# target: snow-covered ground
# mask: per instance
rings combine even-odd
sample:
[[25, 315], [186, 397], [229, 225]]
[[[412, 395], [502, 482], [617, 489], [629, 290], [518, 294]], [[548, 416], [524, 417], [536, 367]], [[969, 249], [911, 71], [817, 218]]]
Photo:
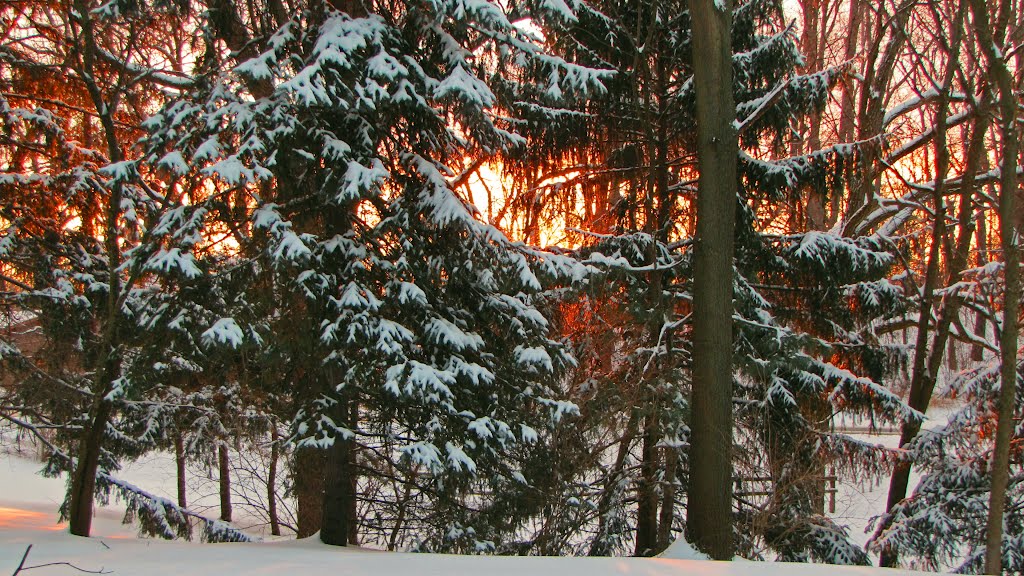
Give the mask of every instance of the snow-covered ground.
[[[629, 575], [634, 576], [682, 575], [827, 576], [879, 575], [878, 569], [772, 563], [733, 562], [729, 563], [694, 560], [692, 550], [678, 546], [667, 553], [674, 558], [568, 558], [474, 557], [380, 552], [362, 549], [341, 549], [323, 545], [316, 539], [272, 541], [250, 544], [209, 544], [140, 539], [135, 528], [121, 524], [124, 509], [115, 502], [97, 509], [92, 538], [71, 537], [65, 525], [57, 523], [56, 510], [64, 495], [64, 481], [39, 476], [40, 465], [31, 452], [18, 454], [0, 449], [0, 574], [13, 574], [29, 545], [33, 545], [24, 566], [66, 562], [84, 570], [101, 570], [119, 575], [208, 574], [336, 574], [358, 576], [404, 576], [411, 574], [517, 576], [521, 574], [571, 576]], [[886, 485], [840, 484], [835, 517], [850, 526], [852, 536], [865, 541], [864, 526], [884, 505]], [[158, 454], [123, 469], [118, 475], [159, 495], [174, 497], [173, 458]], [[39, 575], [80, 573], [63, 563], [31, 571]], [[212, 491], [191, 493], [196, 508], [210, 506], [216, 502]], [[242, 515], [235, 524], [262, 536], [260, 520]], [[896, 436], [872, 437], [885, 444], [896, 443]], [[933, 425], [943, 422], [945, 417], [932, 419]], [[895, 576], [900, 573], [886, 570], [883, 574]]]
[[[529, 575], [588, 576], [622, 575], [637, 576], [674, 576], [689, 575], [712, 576], [832, 576], [879, 575], [878, 568], [843, 568], [817, 565], [630, 558], [559, 558], [459, 556], [377, 552], [364, 550], [331, 548], [311, 539], [254, 544], [223, 544], [201, 545], [131, 539], [77, 538], [62, 532], [13, 531], [0, 528], [0, 570], [13, 572], [28, 545], [33, 544], [26, 566], [55, 562], [69, 562], [84, 570], [100, 570], [117, 575], [157, 575], [168, 574], [215, 575], [289, 575], [399, 576], [418, 575], [472, 576], [514, 576]], [[39, 575], [76, 573], [65, 565], [38, 570]], [[885, 574], [895, 576], [912, 573], [886, 570]]]

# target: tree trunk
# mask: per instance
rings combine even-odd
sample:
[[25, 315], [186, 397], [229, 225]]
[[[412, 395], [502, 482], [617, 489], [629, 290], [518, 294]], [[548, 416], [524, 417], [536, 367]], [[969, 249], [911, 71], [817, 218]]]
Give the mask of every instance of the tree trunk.
[[646, 407], [652, 411], [645, 415], [644, 433], [642, 439], [642, 450], [641, 473], [637, 496], [637, 517], [636, 538], [634, 556], [650, 556], [657, 552], [658, 528], [658, 504], [657, 481], [658, 462], [657, 435], [657, 420], [656, 407], [652, 402]]
[[[349, 497], [347, 502], [348, 524], [348, 543], [351, 545], [359, 545], [358, 530], [359, 524], [358, 520], [357, 495], [357, 486], [358, 476], [356, 468], [356, 445], [354, 441], [350, 443], [347, 455], [346, 467], [349, 471], [348, 476], [348, 493]], [[349, 423], [353, 428], [359, 420], [359, 406], [358, 402], [352, 402], [350, 408]]]
[[[840, 142], [849, 142], [854, 140], [857, 104], [855, 100], [856, 96], [854, 85], [854, 80], [852, 76], [843, 78], [841, 85], [842, 96], [841, 100], [839, 133], [838, 137]], [[850, 0], [849, 5], [848, 21], [844, 49], [844, 61], [853, 61], [860, 48], [861, 25], [864, 17], [866, 3], [862, 0]], [[835, 213], [839, 213], [838, 206], [834, 207]]]
[[181, 433], [176, 433], [174, 439], [177, 490], [177, 502], [179, 507], [183, 508], [187, 508], [186, 461], [184, 451], [184, 441]]
[[613, 505], [613, 500], [616, 490], [616, 485], [622, 475], [627, 457], [636, 434], [638, 425], [638, 413], [634, 410], [631, 415], [619, 444], [615, 461], [607, 475], [604, 487], [601, 493], [597, 508], [598, 525], [597, 536], [592, 543], [587, 556], [605, 556], [610, 555], [612, 551], [605, 537], [608, 531], [608, 515]]
[[656, 549], [658, 553], [663, 551], [671, 544], [671, 530], [674, 517], [676, 471], [678, 464], [677, 448], [666, 445], [663, 449], [665, 455], [664, 460], [664, 478], [662, 484], [662, 490], [661, 507], [658, 528], [658, 541]]
[[[926, 305], [922, 307], [918, 328], [915, 350], [914, 367], [912, 373], [908, 403], [910, 407], [921, 412], [926, 411], [935, 385], [935, 376], [925, 371], [929, 330], [928, 319], [931, 315], [930, 296], [935, 286], [935, 272], [937, 256], [937, 241], [933, 236], [933, 248], [931, 252], [923, 295]], [[886, 506], [886, 513], [890, 511], [906, 497], [909, 487], [911, 463], [905, 460], [899, 460], [894, 466], [889, 485]], [[921, 421], [904, 421], [901, 427], [900, 447], [904, 446], [914, 439], [920, 431]], [[886, 547], [881, 551], [879, 565], [883, 567], [895, 567], [898, 563], [898, 550]]]
[[[820, 27], [823, 9], [822, 0], [800, 0], [803, 28], [801, 35], [801, 46], [805, 60], [802, 71], [811, 74], [821, 71], [824, 63], [825, 30]], [[809, 229], [820, 230], [825, 229], [826, 215], [826, 205], [829, 199], [827, 187], [812, 186], [807, 188], [806, 219]], [[800, 126], [806, 130], [802, 140], [794, 140], [794, 156], [819, 150], [821, 146], [821, 135], [822, 111], [816, 109], [811, 111], [805, 125]]]
[[[120, 374], [119, 325], [122, 290], [120, 231], [119, 224], [123, 191], [120, 182], [111, 187], [105, 210], [104, 237], [104, 250], [107, 260], [108, 289], [105, 305], [105, 316], [101, 321], [102, 344], [100, 349], [104, 355], [97, 368], [93, 389], [95, 394], [91, 412], [91, 420], [79, 441], [79, 449], [70, 487], [68, 516], [71, 534], [82, 536], [90, 536], [96, 480], [105, 432], [113, 412], [112, 402], [107, 398]], [[95, 62], [97, 50], [90, 7], [85, 0], [75, 0], [74, 8], [80, 16], [77, 20], [81, 33], [78, 39], [78, 74], [84, 83], [103, 130], [110, 163], [116, 163], [124, 159], [114, 122], [116, 98], [111, 103], [96, 81]]]
[[71, 534], [86, 537], [90, 535], [93, 515], [95, 486], [104, 432], [112, 412], [112, 404], [101, 396], [97, 401], [95, 414], [89, 427], [80, 441], [78, 459], [74, 469], [70, 488], [68, 517]]
[[731, 559], [735, 550], [732, 525], [732, 303], [734, 226], [737, 200], [737, 169], [738, 145], [733, 94], [730, 32], [732, 3], [709, 0], [690, 0], [693, 26], [693, 62], [697, 108], [699, 185], [697, 197], [697, 228], [694, 264], [693, 315], [694, 320], [692, 413], [690, 463], [691, 475], [688, 494], [687, 538], [699, 549], [719, 560]]
[[959, 360], [955, 339], [949, 339], [947, 346], [947, 352], [946, 356], [947, 362], [947, 367], [951, 373], [955, 373], [959, 371]]
[[310, 447], [299, 447], [295, 452], [293, 464], [293, 479], [297, 508], [297, 538], [303, 538], [311, 536], [321, 530], [324, 496], [324, 478], [326, 467], [326, 450]]
[[[984, 266], [988, 261], [988, 245], [986, 216], [984, 210], [979, 210], [977, 221], [976, 237], [977, 255], [976, 265], [979, 267]], [[983, 340], [987, 340], [988, 330], [988, 320], [985, 314], [976, 311], [974, 330], [975, 336]], [[984, 358], [985, 347], [981, 344], [976, 343], [972, 345], [971, 354], [971, 360], [976, 363], [981, 362]]]
[[271, 450], [268, 474], [267, 488], [268, 513], [271, 526], [271, 534], [275, 536], [280, 536], [281, 534], [277, 508], [277, 494], [276, 490], [278, 463], [280, 447], [279, 446], [279, 438], [276, 423], [271, 422]]
[[1019, 233], [1016, 210], [1018, 155], [1017, 117], [1018, 111], [1014, 80], [997, 42], [1002, 45], [1007, 23], [1013, 12], [1012, 3], [1007, 0], [999, 0], [997, 22], [991, 24], [985, 0], [970, 0], [974, 27], [992, 79], [999, 92], [999, 108], [1001, 115], [1002, 154], [998, 219], [1004, 262], [1005, 287], [1002, 328], [1000, 334], [1000, 387], [998, 403], [998, 419], [993, 455], [991, 489], [986, 530], [985, 572], [989, 574], [1000, 574], [1002, 570], [1002, 551], [1003, 521], [1009, 475], [1009, 453], [1014, 424], [1013, 419], [1017, 381], [1018, 321], [1020, 294], [1019, 255]]
[[[874, 20], [875, 30], [865, 63], [858, 114], [858, 140], [865, 141], [880, 137], [885, 131], [886, 98], [892, 94], [890, 87], [907, 39], [907, 23], [916, 0], [901, 0], [899, 4], [893, 7], [891, 15], [880, 9]], [[860, 177], [851, 183], [847, 211], [848, 217], [844, 227], [844, 234], [855, 236], [867, 232], [860, 227], [877, 206], [876, 193], [882, 150], [879, 142], [863, 148], [860, 166]], [[884, 4], [876, 6], [884, 9]]]
[[220, 513], [220, 519], [226, 522], [232, 522], [232, 516], [230, 474], [230, 464], [227, 445], [221, 441], [218, 447], [219, 481]]
[[[328, 448], [324, 481], [324, 495], [322, 505], [322, 526], [320, 532], [320, 538], [323, 543], [338, 546], [345, 546], [356, 541], [357, 518], [355, 513], [356, 495], [354, 460], [354, 441], [350, 432], [335, 430], [332, 446]], [[332, 415], [335, 422], [350, 429], [353, 423], [358, 419], [357, 406], [350, 399], [341, 398], [336, 407], [336, 413]]]
[[351, 535], [351, 511], [354, 494], [352, 487], [352, 474], [350, 458], [352, 441], [336, 435], [332, 446], [328, 449], [322, 517], [323, 523], [320, 533], [320, 540], [326, 544], [340, 546], [347, 546]]

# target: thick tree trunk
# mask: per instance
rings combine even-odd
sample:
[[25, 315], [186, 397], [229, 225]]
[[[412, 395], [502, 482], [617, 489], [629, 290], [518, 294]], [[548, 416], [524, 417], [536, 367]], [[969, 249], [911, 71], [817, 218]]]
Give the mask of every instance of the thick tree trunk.
[[353, 519], [351, 513], [355, 495], [352, 489], [352, 481], [353, 473], [350, 460], [352, 442], [336, 435], [333, 445], [328, 449], [322, 519], [323, 523], [320, 533], [320, 540], [326, 544], [340, 546], [347, 546], [351, 536]]
[[297, 537], [302, 538], [311, 536], [320, 530], [322, 526], [326, 462], [326, 450], [310, 447], [300, 447], [295, 452], [293, 464], [293, 478], [297, 509]]
[[[356, 492], [356, 478], [354, 456], [355, 443], [351, 436], [336, 431], [332, 445], [327, 451], [327, 458], [324, 479], [324, 495], [322, 505], [322, 526], [320, 532], [320, 540], [326, 544], [340, 546], [357, 543]], [[338, 405], [334, 421], [351, 429], [352, 424], [358, 420], [358, 407], [356, 403], [343, 398]]]
[[[226, 0], [212, 0], [208, 6], [208, 18], [211, 30], [235, 55], [235, 60], [240, 63], [259, 55], [261, 48], [259, 43], [252, 41], [245, 24], [239, 14], [236, 3]], [[243, 79], [249, 91], [256, 98], [264, 98], [273, 93], [273, 84], [269, 79], [256, 77], [245, 74]]]
[[88, 537], [91, 531], [91, 524], [93, 516], [95, 485], [104, 432], [112, 412], [112, 407], [110, 402], [100, 397], [97, 402], [95, 413], [87, 431], [80, 441], [78, 459], [72, 477], [70, 490], [68, 515], [70, 532], [74, 535]]
[[734, 98], [732, 93], [731, 30], [731, 1], [690, 0], [693, 27], [693, 61], [697, 106], [699, 187], [697, 197], [697, 229], [694, 263], [693, 317], [694, 321], [692, 413], [690, 463], [691, 475], [688, 494], [687, 538], [699, 549], [719, 560], [731, 559], [735, 550], [732, 525], [732, 322], [734, 224], [737, 200], [737, 169], [738, 147]]
[[184, 441], [182, 436], [179, 432], [174, 438], [176, 473], [177, 495], [177, 502], [179, 507], [183, 508], [187, 508], [186, 462], [184, 451]]
[[[356, 465], [357, 451], [357, 446], [353, 440], [349, 447], [347, 465], [349, 471], [348, 478], [348, 490], [349, 498], [347, 504], [347, 511], [349, 520], [348, 525], [348, 542], [352, 545], [359, 545], [358, 532], [359, 525], [358, 518], [358, 512], [357, 487], [358, 477]], [[358, 402], [351, 402], [348, 421], [353, 428], [359, 421], [359, 406]]]
[[[70, 487], [68, 516], [71, 534], [89, 537], [93, 512], [93, 500], [104, 436], [114, 408], [107, 396], [113, 389], [113, 383], [120, 376], [119, 325], [122, 290], [120, 233], [119, 224], [123, 191], [120, 183], [115, 183], [110, 189], [105, 209], [104, 236], [103, 242], [107, 260], [108, 287], [105, 305], [105, 318], [101, 320], [102, 351], [105, 355], [97, 368], [93, 389], [95, 394], [91, 412], [91, 420], [79, 441], [79, 449]], [[112, 104], [96, 80], [95, 63], [97, 50], [90, 6], [86, 0], [74, 0], [74, 8], [80, 16], [76, 20], [81, 33], [77, 40], [78, 75], [85, 85], [102, 127], [110, 163], [116, 163], [124, 159], [114, 122], [116, 98]]]
[[227, 445], [222, 442], [218, 447], [219, 487], [220, 509], [220, 519], [226, 522], [232, 522], [231, 490], [230, 475], [230, 463]]

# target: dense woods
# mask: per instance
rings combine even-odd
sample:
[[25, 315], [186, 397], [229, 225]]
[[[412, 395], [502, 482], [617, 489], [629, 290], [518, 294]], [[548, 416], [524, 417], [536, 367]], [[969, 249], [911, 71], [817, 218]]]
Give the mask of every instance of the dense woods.
[[[89, 536], [95, 503], [120, 497], [143, 532], [166, 538], [249, 539], [231, 523], [239, 507], [265, 518], [269, 532], [393, 550], [534, 555], [655, 555], [682, 537], [713, 557], [903, 566], [979, 573], [1024, 572], [1024, 398], [1021, 393], [1019, 231], [1024, 222], [1020, 136], [1024, 123], [1024, 8], [1018, 0], [796, 0], [111, 0], [11, 1], [0, 4], [0, 414], [6, 441], [34, 442], [45, 449], [45, 473], [69, 479], [61, 514], [74, 534]], [[824, 508], [832, 476], [887, 482], [888, 500], [863, 547]], [[120, 466], [156, 451], [174, 454], [178, 476], [175, 502], [119, 479]], [[198, 465], [217, 479], [221, 505], [214, 515], [189, 509], [189, 471]], [[885, 448], [845, 429], [897, 427], [900, 448]], [[938, 401], [948, 408], [949, 421], [925, 427], [924, 413]]]

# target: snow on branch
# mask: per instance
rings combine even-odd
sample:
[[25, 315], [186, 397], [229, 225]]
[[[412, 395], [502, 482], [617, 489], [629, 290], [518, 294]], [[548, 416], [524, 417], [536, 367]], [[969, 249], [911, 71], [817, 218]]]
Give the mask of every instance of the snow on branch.
[[184, 91], [194, 87], [195, 83], [192, 78], [182, 73], [171, 73], [125, 61], [108, 51], [97, 45], [95, 48], [100, 57], [112, 65], [134, 75], [138, 79], [148, 78], [160, 85]]
[[[114, 489], [127, 505], [125, 524], [137, 519], [141, 531], [167, 539], [191, 538], [192, 521], [197, 521], [202, 527], [202, 539], [207, 542], [253, 542], [258, 540], [221, 521], [211, 519], [181, 506], [170, 500], [156, 495], [103, 471], [97, 471], [97, 489]], [[38, 426], [10, 415], [0, 413], [7, 420], [27, 431], [49, 450], [51, 463], [47, 468], [47, 474], [60, 470], [75, 470], [77, 460], [53, 444]]]
[[[887, 110], [883, 118], [882, 126], [887, 126], [897, 118], [928, 104], [937, 101], [940, 96], [939, 90], [931, 89], [899, 103]], [[975, 100], [962, 92], [955, 92], [947, 95], [948, 100], [966, 102]]]
[[254, 542], [258, 540], [221, 521], [208, 518], [178, 505], [169, 499], [154, 495], [134, 485], [103, 472], [99, 472], [96, 477], [101, 483], [114, 488], [120, 497], [125, 500], [128, 508], [125, 518], [126, 522], [137, 518], [142, 531], [168, 539], [179, 537], [189, 538], [191, 530], [189, 519], [197, 520], [202, 526], [202, 539], [208, 543], [231, 542]]

